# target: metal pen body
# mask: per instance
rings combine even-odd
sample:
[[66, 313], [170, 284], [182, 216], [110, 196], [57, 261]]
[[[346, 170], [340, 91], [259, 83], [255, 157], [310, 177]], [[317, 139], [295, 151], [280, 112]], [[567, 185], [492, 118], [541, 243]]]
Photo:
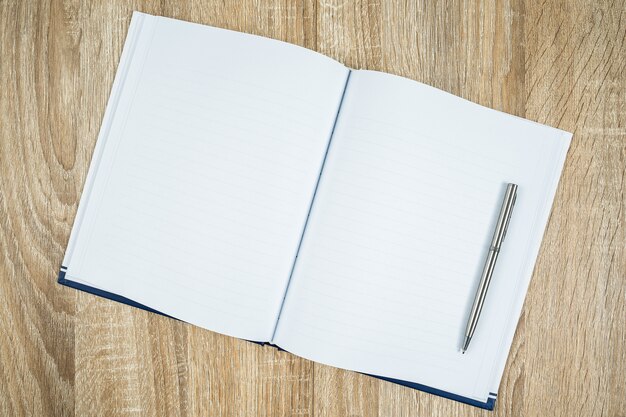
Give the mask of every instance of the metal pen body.
[[509, 183], [507, 187], [490, 246], [485, 262], [481, 277], [466, 327], [464, 342], [462, 348], [463, 353], [467, 350], [476, 328], [484, 303], [489, 285], [493, 276], [496, 263], [501, 246], [504, 240], [516, 198], [518, 185]]

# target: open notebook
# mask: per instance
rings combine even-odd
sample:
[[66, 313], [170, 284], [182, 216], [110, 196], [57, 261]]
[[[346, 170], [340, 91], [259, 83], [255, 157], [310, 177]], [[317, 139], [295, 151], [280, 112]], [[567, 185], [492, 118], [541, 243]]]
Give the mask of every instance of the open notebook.
[[[372, 375], [488, 409], [493, 405], [571, 137], [569, 133], [489, 109], [422, 84], [389, 74], [350, 69], [329, 58], [306, 49], [270, 39], [139, 13], [134, 13], [59, 277], [63, 284], [150, 309], [226, 335], [271, 344], [311, 360]], [[467, 354], [460, 353], [464, 330], [507, 182], [519, 183], [517, 203], [478, 327]]]

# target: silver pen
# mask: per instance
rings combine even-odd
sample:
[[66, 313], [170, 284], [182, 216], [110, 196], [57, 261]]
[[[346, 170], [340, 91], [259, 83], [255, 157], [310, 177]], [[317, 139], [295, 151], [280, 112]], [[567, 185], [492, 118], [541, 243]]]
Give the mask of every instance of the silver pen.
[[507, 187], [502, 205], [493, 236], [474, 301], [469, 317], [465, 333], [464, 342], [462, 348], [462, 353], [465, 353], [468, 348], [476, 328], [486, 296], [488, 288], [492, 278], [500, 248], [504, 240], [516, 198], [518, 185], [509, 183]]

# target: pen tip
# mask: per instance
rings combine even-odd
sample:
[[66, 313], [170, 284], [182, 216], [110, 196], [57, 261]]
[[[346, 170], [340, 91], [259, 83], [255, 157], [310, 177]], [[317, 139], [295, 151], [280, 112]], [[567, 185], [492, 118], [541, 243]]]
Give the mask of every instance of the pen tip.
[[469, 346], [471, 338], [471, 335], [470, 337], [466, 336], [463, 344], [461, 349], [463, 354], [466, 352]]

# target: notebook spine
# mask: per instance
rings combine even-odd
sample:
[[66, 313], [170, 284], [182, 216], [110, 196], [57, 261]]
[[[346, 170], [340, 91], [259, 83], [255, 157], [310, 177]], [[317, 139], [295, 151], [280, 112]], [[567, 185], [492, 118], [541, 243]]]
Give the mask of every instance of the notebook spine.
[[338, 106], [334, 121], [320, 169], [307, 215], [293, 261], [289, 276], [282, 298], [276, 322], [274, 326], [270, 343], [274, 341], [285, 302], [293, 274], [295, 269], [296, 263], [301, 247], [307, 227], [309, 219], [317, 193], [322, 175], [336, 127], [349, 83], [352, 70], [348, 68], [348, 73], [346, 79]]

